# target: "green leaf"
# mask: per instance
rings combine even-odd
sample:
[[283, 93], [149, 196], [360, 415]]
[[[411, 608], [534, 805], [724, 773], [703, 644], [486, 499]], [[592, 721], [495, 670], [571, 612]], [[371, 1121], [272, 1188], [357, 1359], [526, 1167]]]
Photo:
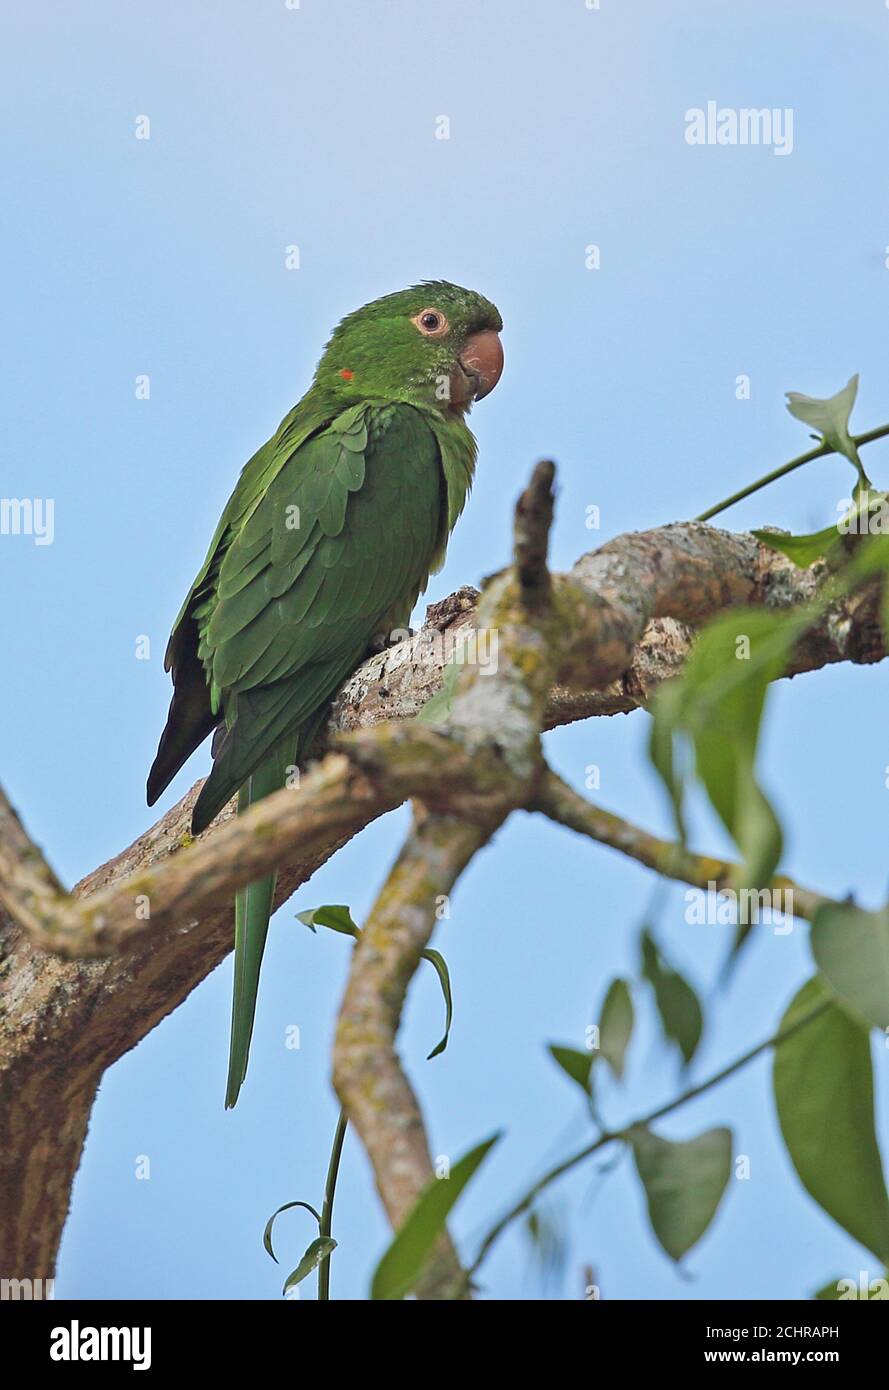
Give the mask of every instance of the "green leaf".
[[879, 574], [885, 575], [889, 570], [889, 534], [875, 532], [866, 536], [854, 553], [843, 573], [844, 584], [839, 592], [848, 593], [874, 575]]
[[819, 559], [825, 557], [842, 543], [842, 535], [836, 523], [818, 532], [800, 535], [788, 535], [766, 530], [753, 530], [752, 534], [762, 543], [768, 547], [785, 555], [799, 568], [807, 568]]
[[614, 1076], [620, 1081], [623, 1076], [625, 1056], [632, 1034], [634, 1023], [634, 1010], [629, 986], [623, 978], [615, 978], [609, 987], [602, 1008], [599, 1029], [599, 1053], [608, 1064]]
[[283, 1212], [297, 1207], [309, 1211], [320, 1225], [321, 1217], [317, 1210], [311, 1205], [302, 1201], [293, 1201], [283, 1205], [274, 1212], [266, 1224], [263, 1235], [263, 1245], [267, 1252], [277, 1264], [277, 1257], [274, 1252], [272, 1242], [272, 1233], [275, 1220]]
[[304, 911], [297, 914], [297, 919], [314, 932], [317, 926], [323, 926], [339, 933], [348, 935], [357, 939], [360, 935], [360, 929], [352, 919], [349, 907], [344, 905], [326, 905], [313, 910]]
[[583, 1051], [565, 1046], [553, 1044], [549, 1044], [548, 1050], [557, 1064], [569, 1078], [573, 1081], [588, 1095], [590, 1094], [590, 1077], [595, 1054], [591, 1051]]
[[463, 1190], [500, 1136], [498, 1132], [471, 1150], [454, 1165], [448, 1178], [433, 1179], [424, 1191], [379, 1262], [372, 1280], [371, 1295], [372, 1300], [399, 1300], [409, 1293], [417, 1281], [452, 1208]]
[[702, 1237], [713, 1219], [730, 1177], [732, 1153], [732, 1133], [723, 1127], [708, 1131], [689, 1141], [676, 1142], [663, 1139], [643, 1125], [629, 1131], [636, 1167], [645, 1192], [651, 1224], [658, 1241], [669, 1256], [677, 1262]]
[[856, 447], [849, 433], [849, 420], [857, 395], [859, 378], [856, 373], [843, 389], [830, 398], [815, 398], [796, 392], [787, 392], [787, 409], [792, 415], [818, 432], [828, 446], [846, 457], [859, 469], [860, 463]]
[[437, 951], [431, 948], [423, 949], [422, 957], [433, 965], [439, 979], [445, 1003], [446, 1014], [445, 1031], [443, 1037], [428, 1055], [426, 1060], [430, 1060], [444, 1052], [447, 1046], [453, 1017], [453, 1010], [451, 988], [448, 967], [442, 955]]
[[641, 935], [641, 974], [652, 985], [657, 1008], [665, 1035], [678, 1046], [687, 1066], [696, 1052], [703, 1030], [703, 1014], [695, 991], [682, 975], [667, 962], [650, 932], [646, 928]]
[[662, 683], [656, 690], [649, 707], [652, 717], [648, 749], [649, 759], [662, 781], [669, 796], [678, 838], [682, 846], [686, 847], [687, 837], [684, 815], [684, 791], [686, 778], [684, 769], [677, 766], [676, 736], [684, 732], [683, 725], [684, 695], [681, 678]]
[[827, 903], [818, 908], [813, 920], [810, 939], [814, 958], [821, 973], [840, 1000], [864, 1025], [889, 1030], [889, 908], [870, 913], [850, 903]]
[[780, 1024], [783, 1031], [820, 1006], [822, 1012], [774, 1050], [773, 1085], [779, 1121], [787, 1149], [801, 1182], [817, 1203], [841, 1226], [885, 1263], [889, 1254], [889, 1204], [874, 1124], [873, 1078], [868, 1030], [836, 1003], [826, 984], [817, 976], [805, 984], [792, 1001]]
[[781, 857], [782, 839], [779, 823], [754, 774], [757, 746], [768, 685], [785, 670], [791, 649], [813, 619], [811, 613], [736, 609], [715, 620], [700, 633], [681, 677], [662, 686], [653, 699], [654, 726], [649, 747], [652, 760], [676, 807], [682, 805], [684, 779], [677, 773], [668, 747], [677, 735], [688, 736], [693, 746], [696, 774], [705, 787], [708, 798], [740, 850], [743, 862], [734, 888], [760, 888], [770, 881]]
[[[754, 765], [768, 685], [785, 671], [791, 650], [807, 629], [840, 594], [849, 593], [873, 575], [889, 573], [889, 534], [866, 535], [843, 569], [812, 603], [795, 610], [734, 609], [711, 622], [699, 635], [681, 676], [660, 686], [650, 704], [653, 719], [648, 754], [670, 797], [681, 842], [686, 843], [683, 810], [687, 771], [676, 763], [677, 742], [688, 740], [694, 752], [695, 774], [703, 784], [711, 803], [740, 850], [743, 861], [732, 887], [757, 889], [767, 886], [780, 860], [782, 841], [779, 823], [756, 778]], [[888, 585], [884, 621], [889, 635], [889, 589]]]
[[[355, 924], [348, 905], [326, 905], [315, 909], [297, 913], [297, 919], [314, 932], [317, 926], [323, 926], [340, 933], [348, 935], [357, 940], [361, 934], [361, 929]], [[443, 1053], [447, 1046], [453, 1017], [453, 1001], [448, 967], [441, 953], [431, 948], [422, 950], [422, 957], [432, 965], [439, 979], [445, 1004], [446, 1018], [444, 1036], [428, 1055], [427, 1061]]]
[[855, 489], [851, 505], [836, 523], [818, 532], [799, 536], [787, 535], [767, 530], [756, 530], [751, 533], [765, 545], [788, 556], [799, 568], [807, 568], [820, 558], [830, 561], [832, 565], [851, 544], [851, 538], [885, 534], [889, 529], [889, 494], [873, 490], [858, 483]]
[[282, 1292], [286, 1295], [289, 1290], [301, 1282], [325, 1260], [329, 1258], [338, 1243], [331, 1237], [318, 1237], [307, 1248], [300, 1262], [287, 1278], [283, 1286]]
[[743, 886], [758, 887], [770, 880], [780, 860], [782, 841], [779, 823], [753, 772], [767, 687], [782, 672], [801, 625], [783, 614], [739, 610], [727, 615], [704, 630], [694, 650], [688, 674], [689, 702], [685, 710], [695, 754], [695, 769], [715, 810], [735, 841], [744, 859]]
[[861, 1274], [856, 1278], [841, 1276], [825, 1285], [813, 1295], [814, 1299], [822, 1301], [884, 1301], [889, 1299], [889, 1271], [885, 1271], [883, 1276], [870, 1279], [867, 1273]]

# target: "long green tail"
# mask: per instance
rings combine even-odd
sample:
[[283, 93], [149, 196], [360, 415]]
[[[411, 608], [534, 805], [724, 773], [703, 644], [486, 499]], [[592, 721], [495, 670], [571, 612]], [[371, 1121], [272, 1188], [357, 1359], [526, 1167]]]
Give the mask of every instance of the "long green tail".
[[[259, 978], [273, 904], [277, 876], [274, 872], [237, 893], [235, 907], [234, 983], [229, 1062], [225, 1103], [226, 1109], [233, 1108], [245, 1079], [255, 1015]], [[252, 805], [284, 786], [288, 768], [300, 763], [311, 750], [317, 734], [326, 721], [328, 705], [322, 704], [294, 733], [259, 766], [239, 792], [238, 813], [242, 813]]]
[[[246, 1074], [255, 1013], [260, 972], [272, 908], [277, 875], [273, 873], [238, 892], [235, 904], [234, 983], [229, 1062], [225, 1103], [226, 1109], [234, 1107]], [[261, 764], [239, 793], [238, 814], [284, 785], [285, 769], [295, 758], [295, 741], [285, 752], [278, 751]]]

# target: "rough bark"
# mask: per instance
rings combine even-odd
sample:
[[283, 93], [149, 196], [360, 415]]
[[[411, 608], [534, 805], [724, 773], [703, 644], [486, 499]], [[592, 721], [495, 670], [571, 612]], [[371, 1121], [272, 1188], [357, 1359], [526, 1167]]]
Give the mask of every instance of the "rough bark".
[[[166, 918], [116, 938], [114, 953], [102, 959], [70, 960], [36, 945], [20, 898], [15, 919], [0, 915], [0, 1110], [3, 1132], [0, 1150], [0, 1276], [50, 1278], [96, 1088], [105, 1069], [149, 1032], [217, 965], [231, 947], [231, 913], [223, 902], [224, 876], [215, 883], [219, 895], [198, 912], [173, 903]], [[811, 598], [823, 576], [818, 569], [802, 572], [749, 536], [736, 536], [697, 522], [619, 538], [578, 562], [569, 576], [553, 577], [549, 633], [568, 633], [539, 720], [545, 728], [591, 716], [626, 712], [644, 704], [657, 684], [680, 669], [695, 626], [727, 607], [744, 603], [791, 608]], [[429, 628], [370, 658], [345, 685], [332, 710], [332, 733], [410, 719], [439, 687], [449, 644], [477, 620], [478, 594], [466, 587], [431, 609]], [[73, 892], [85, 901], [111, 887], [202, 851], [232, 815], [231, 808], [192, 846], [187, 828], [199, 785], [118, 857], [89, 874]], [[885, 656], [876, 597], [872, 589], [844, 602], [812, 628], [794, 655], [788, 675], [840, 661], [871, 663]], [[282, 840], [277, 902], [282, 902], [357, 830], [395, 801], [388, 795], [373, 797], [308, 849]], [[519, 744], [502, 729], [504, 681], [481, 677], [465, 696], [456, 731], [471, 748], [474, 729], [482, 743], [496, 725], [508, 758]], [[15, 834], [0, 867], [6, 895], [16, 897]], [[470, 803], [449, 807], [446, 778], [433, 814], [473, 820]], [[372, 782], [376, 748], [361, 771]], [[521, 804], [513, 783], [511, 805]]]

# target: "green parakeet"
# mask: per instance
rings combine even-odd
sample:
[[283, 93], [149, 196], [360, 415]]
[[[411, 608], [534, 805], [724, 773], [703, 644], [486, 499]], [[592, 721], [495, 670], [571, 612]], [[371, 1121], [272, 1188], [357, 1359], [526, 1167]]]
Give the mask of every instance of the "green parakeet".
[[[430, 574], [442, 565], [448, 537], [465, 504], [474, 473], [477, 446], [464, 418], [471, 404], [494, 388], [502, 370], [501, 317], [494, 305], [480, 295], [446, 282], [428, 282], [373, 302], [346, 317], [332, 333], [308, 391], [244, 468], [172, 632], [165, 659], [175, 684], [169, 715], [148, 780], [148, 803], [153, 804], [192, 752], [215, 729], [213, 768], [193, 808], [193, 833], [203, 831], [236, 792], [240, 811], [284, 785], [288, 770], [303, 761], [324, 720], [331, 697], [379, 638], [404, 625]], [[234, 994], [226, 1106], [234, 1106], [245, 1076], [261, 963], [276, 883], [271, 875], [236, 896]]]

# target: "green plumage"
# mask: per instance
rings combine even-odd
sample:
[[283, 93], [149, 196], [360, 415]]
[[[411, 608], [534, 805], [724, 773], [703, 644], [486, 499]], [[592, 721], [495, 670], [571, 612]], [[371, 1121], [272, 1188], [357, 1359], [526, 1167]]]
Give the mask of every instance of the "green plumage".
[[[474, 470], [475, 444], [462, 416], [469, 400], [442, 398], [442, 381], [458, 380], [460, 354], [472, 334], [501, 328], [498, 311], [480, 296], [440, 281], [384, 298], [344, 320], [331, 338], [310, 390], [245, 467], [221, 520], [206, 558], [174, 627], [166, 658], [175, 682], [170, 714], [147, 785], [151, 804], [198, 745], [217, 724], [213, 767], [193, 810], [193, 833], [201, 832], [237, 792], [240, 811], [283, 785], [289, 768], [303, 760], [325, 717], [329, 700], [376, 640], [405, 624], [430, 574], [443, 560], [447, 538], [465, 502]], [[274, 890], [273, 876], [240, 893], [236, 904], [234, 1001], [227, 1106], [234, 1104], [246, 1070], [260, 966]], [[447, 331], [428, 338], [413, 320], [428, 307], [446, 321]]]

